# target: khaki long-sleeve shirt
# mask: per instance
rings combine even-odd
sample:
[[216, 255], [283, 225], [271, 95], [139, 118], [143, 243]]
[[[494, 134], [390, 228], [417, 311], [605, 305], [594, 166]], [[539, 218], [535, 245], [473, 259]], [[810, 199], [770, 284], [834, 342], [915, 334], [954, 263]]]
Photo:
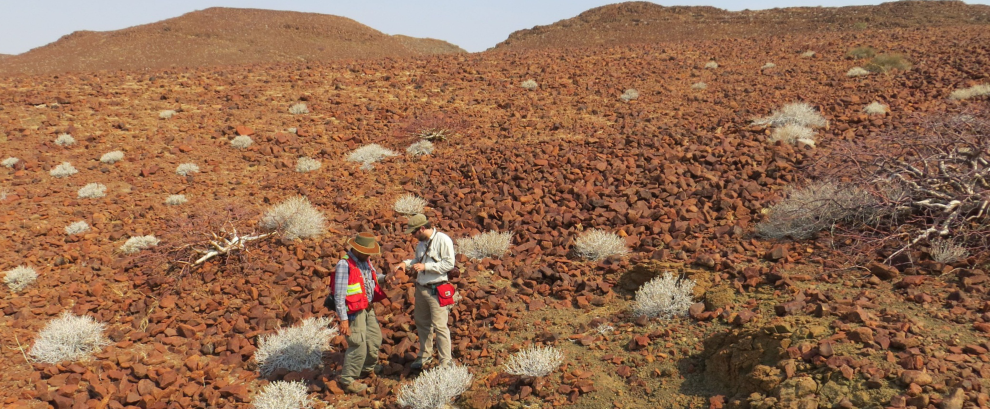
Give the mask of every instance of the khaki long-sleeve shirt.
[[448, 281], [447, 273], [455, 266], [455, 250], [453, 242], [449, 236], [434, 229], [433, 235], [427, 241], [418, 243], [415, 250], [415, 258], [403, 261], [408, 269], [415, 263], [423, 263], [425, 266], [425, 271], [418, 273], [417, 282], [422, 285], [433, 284]]

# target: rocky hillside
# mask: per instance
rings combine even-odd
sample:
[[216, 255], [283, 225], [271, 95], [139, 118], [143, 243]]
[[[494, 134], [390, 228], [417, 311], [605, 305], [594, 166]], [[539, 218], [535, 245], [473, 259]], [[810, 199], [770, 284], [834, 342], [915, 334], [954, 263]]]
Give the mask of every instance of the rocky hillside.
[[677, 6], [667, 7], [647, 2], [627, 2], [591, 9], [573, 18], [560, 21], [553, 24], [515, 32], [495, 48], [501, 50], [542, 49], [550, 48], [629, 44], [777, 35], [791, 33], [899, 28], [975, 24], [984, 25], [990, 23], [990, 5], [968, 5], [960, 1], [897, 1], [874, 6], [852, 6], [835, 8], [817, 7], [799, 7], [752, 11], [732, 12], [712, 7]]
[[347, 18], [320, 14], [250, 9], [210, 8], [159, 22], [108, 32], [81, 31], [70, 34], [51, 44], [5, 59], [0, 64], [0, 75], [21, 73], [36, 74], [76, 71], [158, 69], [168, 67], [190, 67], [282, 62], [300, 62], [409, 56], [465, 52], [459, 47], [437, 40], [387, 35]]

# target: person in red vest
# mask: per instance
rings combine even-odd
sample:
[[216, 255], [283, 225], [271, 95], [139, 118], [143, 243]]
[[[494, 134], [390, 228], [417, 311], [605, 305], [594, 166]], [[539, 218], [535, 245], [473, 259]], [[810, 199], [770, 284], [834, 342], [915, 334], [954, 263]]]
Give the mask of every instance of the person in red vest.
[[340, 383], [348, 393], [360, 393], [369, 387], [355, 380], [360, 377], [365, 377], [379, 371], [381, 366], [377, 365], [382, 339], [381, 331], [372, 303], [387, 298], [379, 284], [379, 274], [370, 261], [371, 255], [380, 255], [380, 246], [372, 233], [360, 233], [346, 242], [351, 249], [336, 266], [333, 288], [335, 310], [339, 318], [341, 332], [346, 338], [348, 346], [344, 356], [343, 369], [340, 376]]

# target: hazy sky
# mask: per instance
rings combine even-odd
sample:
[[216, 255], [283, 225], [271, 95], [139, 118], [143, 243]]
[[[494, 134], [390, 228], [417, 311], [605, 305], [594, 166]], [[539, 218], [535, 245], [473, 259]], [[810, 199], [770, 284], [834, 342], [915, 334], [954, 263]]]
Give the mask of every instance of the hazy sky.
[[[244, 0], [240, 1], [218, 0], [174, 0], [153, 2], [136, 0], [0, 0], [0, 54], [19, 54], [55, 41], [62, 36], [78, 30], [107, 31], [164, 20], [189, 12], [216, 6], [301, 11], [336, 15], [350, 18], [385, 33], [442, 39], [472, 52], [483, 51], [506, 39], [511, 32], [537, 25], [545, 25], [574, 16], [591, 8], [617, 2], [604, 0], [510, 0], [490, 1], [468, 0]], [[763, 0], [747, 2], [720, 0], [677, 0], [677, 2], [654, 2], [665, 6], [680, 5], [708, 5], [729, 10], [756, 9], [797, 6], [833, 6], [879, 4], [880, 0]], [[990, 0], [979, 0], [966, 3], [990, 4]]]

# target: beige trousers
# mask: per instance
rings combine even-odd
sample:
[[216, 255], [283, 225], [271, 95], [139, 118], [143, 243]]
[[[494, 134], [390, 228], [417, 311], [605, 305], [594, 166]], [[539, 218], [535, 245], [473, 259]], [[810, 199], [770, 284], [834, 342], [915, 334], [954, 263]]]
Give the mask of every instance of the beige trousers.
[[450, 332], [447, 325], [449, 308], [440, 306], [438, 301], [431, 288], [423, 286], [416, 283], [414, 317], [419, 339], [420, 349], [418, 359], [424, 359], [431, 358], [433, 353], [434, 341], [436, 341], [440, 365], [446, 365], [452, 362]]
[[360, 376], [362, 371], [367, 372], [372, 372], [378, 361], [379, 350], [382, 343], [382, 336], [377, 317], [371, 306], [367, 309], [357, 312], [349, 322], [351, 333], [347, 338], [348, 347], [345, 353], [343, 367], [340, 378], [342, 385], [348, 385]]

